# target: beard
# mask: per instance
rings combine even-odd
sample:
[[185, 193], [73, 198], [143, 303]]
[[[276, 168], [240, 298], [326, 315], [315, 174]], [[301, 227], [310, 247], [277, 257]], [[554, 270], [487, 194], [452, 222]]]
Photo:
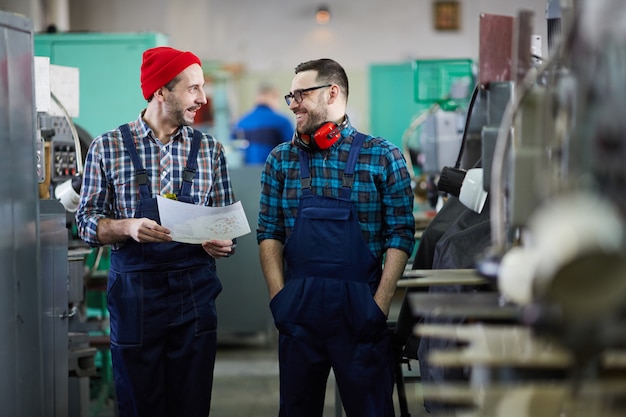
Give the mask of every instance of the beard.
[[301, 126], [300, 130], [300, 134], [309, 135], [313, 135], [319, 127], [327, 121], [328, 117], [328, 110], [322, 106], [318, 106], [317, 108], [307, 111], [307, 121]]
[[189, 108], [184, 107], [180, 102], [175, 99], [173, 95], [169, 95], [166, 101], [166, 110], [168, 115], [177, 125], [182, 126], [190, 126], [194, 123], [194, 119], [189, 119], [185, 117], [185, 113]]

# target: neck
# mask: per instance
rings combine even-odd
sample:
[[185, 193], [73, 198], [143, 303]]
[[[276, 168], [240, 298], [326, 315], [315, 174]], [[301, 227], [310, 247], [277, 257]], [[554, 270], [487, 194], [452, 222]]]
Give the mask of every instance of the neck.
[[151, 106], [152, 102], [151, 101], [143, 115], [143, 119], [152, 130], [157, 139], [164, 144], [168, 143], [170, 141], [170, 137], [179, 129], [179, 125], [173, 125], [164, 118], [159, 116], [158, 110], [155, 106]]
[[340, 125], [345, 121], [347, 121], [347, 116], [344, 114], [341, 115], [341, 116], [331, 119], [335, 124]]
[[329, 110], [327, 116], [328, 120], [337, 124], [341, 124], [347, 116], [346, 115], [345, 107], [333, 106], [329, 106]]

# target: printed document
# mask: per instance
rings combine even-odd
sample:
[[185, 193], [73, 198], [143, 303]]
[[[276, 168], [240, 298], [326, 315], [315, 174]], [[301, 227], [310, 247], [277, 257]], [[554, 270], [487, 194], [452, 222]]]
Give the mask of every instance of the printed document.
[[214, 239], [222, 240], [231, 239], [250, 233], [250, 227], [240, 201], [226, 207], [209, 207], [185, 203], [157, 195], [157, 201], [161, 225], [169, 229], [173, 240], [179, 242], [197, 244]]

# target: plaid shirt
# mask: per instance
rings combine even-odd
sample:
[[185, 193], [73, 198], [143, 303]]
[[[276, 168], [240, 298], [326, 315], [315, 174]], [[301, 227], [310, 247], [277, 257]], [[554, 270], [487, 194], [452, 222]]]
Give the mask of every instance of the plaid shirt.
[[[139, 186], [135, 177], [135, 170], [119, 129], [115, 129], [98, 137], [91, 143], [85, 163], [83, 183], [76, 218], [79, 235], [85, 242], [93, 246], [101, 245], [95, 232], [100, 218], [122, 219], [134, 217], [140, 198]], [[193, 137], [193, 128], [185, 126], [181, 128], [173, 135], [169, 144], [163, 146], [141, 116], [128, 124], [140, 159], [148, 175], [148, 184], [153, 198], [159, 193], [161, 173], [161, 153], [165, 151], [171, 154], [170, 173], [174, 191], [179, 192], [182, 181], [182, 173], [186, 165]], [[235, 202], [226, 163], [223, 146], [212, 137], [204, 134], [197, 158], [198, 166], [191, 190], [191, 197], [194, 204], [209, 206], [225, 206]]]
[[[415, 222], [413, 214], [413, 195], [406, 163], [400, 149], [384, 139], [368, 136], [360, 152], [355, 169], [355, 178], [350, 199], [355, 202], [359, 221], [364, 238], [372, 253], [379, 259], [388, 248], [396, 248], [411, 254], [413, 249]], [[267, 239], [275, 239], [284, 243], [293, 229], [296, 219], [301, 190], [298, 148], [291, 143], [287, 142], [277, 146], [268, 157], [261, 179], [262, 184], [257, 238], [258, 242]], [[356, 131], [351, 125], [342, 130], [342, 138], [326, 151], [310, 153], [311, 187], [314, 194], [338, 198], [347, 157]]]

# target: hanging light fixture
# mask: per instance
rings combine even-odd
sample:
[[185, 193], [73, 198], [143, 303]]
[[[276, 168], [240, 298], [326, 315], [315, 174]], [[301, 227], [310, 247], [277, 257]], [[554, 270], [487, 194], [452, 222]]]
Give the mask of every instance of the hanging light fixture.
[[329, 21], [331, 16], [330, 13], [328, 6], [324, 5], [320, 5], [322, 6], [319, 6], [315, 14], [315, 18], [317, 23], [320, 24], [327, 24]]

